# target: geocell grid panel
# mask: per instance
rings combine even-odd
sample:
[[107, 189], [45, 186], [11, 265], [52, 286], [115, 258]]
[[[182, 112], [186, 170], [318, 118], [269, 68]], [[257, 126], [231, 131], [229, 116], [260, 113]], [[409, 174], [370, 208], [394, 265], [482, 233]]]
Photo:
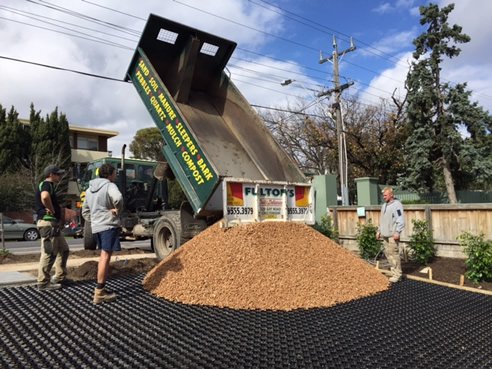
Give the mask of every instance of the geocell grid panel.
[[92, 305], [94, 281], [80, 282], [58, 291], [40, 293], [34, 286], [0, 289], [0, 367], [7, 368], [287, 368], [492, 368], [492, 296], [409, 280], [393, 285], [387, 292], [333, 307], [287, 312], [259, 311], [239, 311], [214, 307], [194, 306], [172, 303], [144, 291], [142, 287], [143, 275], [111, 278], [108, 287], [120, 296], [115, 302], [99, 305]]

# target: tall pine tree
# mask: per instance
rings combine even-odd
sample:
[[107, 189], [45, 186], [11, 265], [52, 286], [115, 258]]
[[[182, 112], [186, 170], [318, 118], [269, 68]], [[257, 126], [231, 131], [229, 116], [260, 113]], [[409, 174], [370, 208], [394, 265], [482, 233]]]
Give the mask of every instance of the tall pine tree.
[[[406, 143], [408, 170], [406, 179], [403, 183], [406, 187], [424, 191], [443, 189], [447, 192], [450, 203], [457, 203], [456, 190], [473, 188], [472, 183], [487, 183], [492, 177], [492, 163], [490, 159], [490, 149], [485, 143], [490, 132], [485, 129], [490, 123], [491, 116], [475, 103], [470, 102], [470, 92], [466, 90], [466, 84], [459, 84], [453, 87], [448, 83], [442, 83], [441, 70], [444, 57], [452, 58], [458, 56], [461, 51], [456, 44], [470, 42], [470, 37], [462, 33], [462, 27], [457, 25], [449, 26], [448, 15], [454, 8], [454, 3], [441, 9], [430, 2], [429, 6], [420, 6], [421, 19], [420, 24], [429, 26], [427, 30], [414, 40], [416, 51], [412, 54], [415, 60], [407, 77], [406, 84], [408, 91], [408, 107], [407, 111], [411, 134]], [[464, 138], [459, 129], [466, 129], [468, 133]]]
[[29, 132], [19, 121], [17, 112], [12, 105], [12, 107], [8, 114], [6, 114], [6, 110], [0, 104], [0, 173], [11, 173], [18, 172], [22, 167], [26, 165], [26, 158], [30, 152], [30, 137]]
[[47, 165], [54, 164], [67, 171], [57, 187], [57, 193], [61, 199], [68, 189], [68, 183], [70, 179], [71, 161], [71, 151], [69, 137], [69, 124], [66, 118], [65, 114], [59, 113], [57, 108], [43, 120], [39, 111], [37, 113], [31, 103], [30, 123], [32, 140], [32, 153], [30, 157], [30, 165], [33, 181], [33, 188], [35, 188], [40, 181], [44, 179], [43, 170]]

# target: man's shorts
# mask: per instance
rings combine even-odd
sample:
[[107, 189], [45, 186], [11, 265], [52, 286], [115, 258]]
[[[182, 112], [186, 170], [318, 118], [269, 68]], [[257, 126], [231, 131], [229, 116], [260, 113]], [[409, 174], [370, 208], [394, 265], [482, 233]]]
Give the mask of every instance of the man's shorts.
[[106, 251], [106, 252], [121, 251], [120, 239], [119, 238], [120, 232], [120, 228], [113, 228], [108, 230], [99, 232], [93, 234], [94, 238], [99, 249]]

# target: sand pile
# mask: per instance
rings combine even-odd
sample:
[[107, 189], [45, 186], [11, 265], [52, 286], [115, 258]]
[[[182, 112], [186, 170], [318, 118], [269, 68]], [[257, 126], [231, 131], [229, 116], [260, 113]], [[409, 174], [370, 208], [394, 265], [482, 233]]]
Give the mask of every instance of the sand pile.
[[268, 222], [241, 226], [229, 229], [221, 229], [217, 223], [182, 246], [175, 252], [161, 262], [147, 274], [143, 282], [143, 287], [155, 295], [171, 301], [187, 304], [207, 305], [237, 309], [284, 310], [305, 309], [331, 306], [368, 296], [389, 289], [388, 279], [370, 265], [307, 225], [288, 222], [277, 223]]

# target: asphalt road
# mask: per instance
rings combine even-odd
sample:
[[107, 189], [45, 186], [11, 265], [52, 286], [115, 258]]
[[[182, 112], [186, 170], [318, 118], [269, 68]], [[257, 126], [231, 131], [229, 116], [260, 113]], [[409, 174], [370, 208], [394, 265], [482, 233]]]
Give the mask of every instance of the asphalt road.
[[[10, 253], [15, 254], [23, 254], [36, 253], [40, 252], [40, 247], [41, 243], [40, 240], [35, 241], [5, 241], [5, 247]], [[151, 250], [150, 244], [150, 240], [146, 240], [140, 241], [122, 241], [121, 244], [122, 248], [128, 249], [137, 248], [144, 250]], [[66, 238], [67, 242], [71, 251], [80, 250], [84, 250], [83, 243], [83, 239], [78, 239]], [[1, 241], [0, 243], [0, 249], [2, 248]]]

